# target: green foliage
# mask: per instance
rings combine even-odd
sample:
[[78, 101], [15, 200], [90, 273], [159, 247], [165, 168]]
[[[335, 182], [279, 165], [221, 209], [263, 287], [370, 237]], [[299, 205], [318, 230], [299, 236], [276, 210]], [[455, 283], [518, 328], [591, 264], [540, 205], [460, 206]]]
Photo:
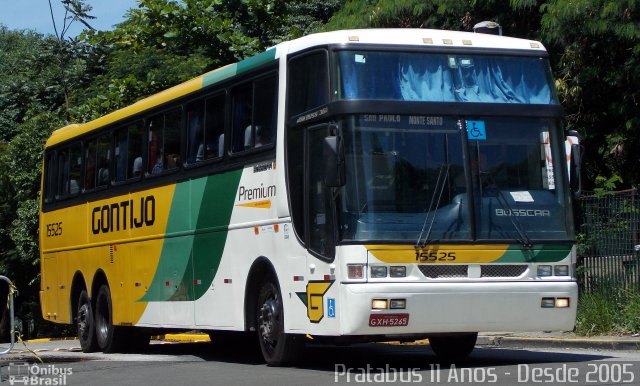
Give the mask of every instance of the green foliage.
[[559, 94], [567, 113], [568, 128], [578, 130], [583, 136], [586, 150], [587, 170], [587, 182], [592, 185], [598, 175], [623, 175], [627, 187], [640, 183], [640, 163], [635, 153], [640, 144], [640, 137], [636, 133], [640, 120], [640, 91], [637, 86], [640, 82], [640, 3], [634, 0], [551, 0], [540, 6], [543, 13], [541, 33], [544, 40], [548, 41], [553, 58], [557, 59], [556, 76]]
[[635, 334], [640, 332], [640, 292], [634, 290], [630, 290], [614, 287], [581, 294], [579, 301], [577, 313], [576, 328], [575, 330], [577, 334], [586, 336], [601, 335]]
[[499, 22], [508, 35], [523, 37], [531, 37], [538, 28], [541, 17], [532, 0], [496, 0], [478, 1], [448, 0], [430, 0], [426, 1], [410, 0], [351, 0], [346, 2], [344, 8], [333, 16], [325, 27], [326, 31], [349, 28], [365, 28], [376, 27], [383, 28], [398, 27], [429, 28], [471, 31], [476, 23], [487, 20]]
[[593, 189], [596, 195], [600, 197], [604, 195], [614, 193], [617, 187], [617, 183], [622, 183], [623, 181], [621, 177], [617, 175], [608, 178], [601, 176], [596, 176], [595, 182], [596, 188]]
[[592, 293], [585, 293], [580, 296], [579, 300], [575, 330], [577, 334], [589, 336], [601, 334], [607, 334], [617, 330], [619, 318], [617, 306], [610, 298], [606, 292], [594, 292]]

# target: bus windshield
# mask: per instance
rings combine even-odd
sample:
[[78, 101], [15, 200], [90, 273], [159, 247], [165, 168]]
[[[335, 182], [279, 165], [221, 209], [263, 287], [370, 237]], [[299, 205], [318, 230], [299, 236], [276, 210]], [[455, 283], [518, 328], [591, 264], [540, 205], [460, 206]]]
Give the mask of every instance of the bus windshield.
[[[342, 119], [340, 126], [345, 148], [346, 182], [338, 197], [339, 234], [343, 241], [385, 241], [404, 242], [462, 240], [490, 240], [501, 241], [566, 240], [572, 237], [567, 210], [568, 196], [561, 187], [564, 174], [557, 127], [552, 119], [514, 118], [464, 118], [439, 116], [376, 115], [357, 115]], [[475, 131], [481, 131], [481, 137], [474, 139]]]
[[427, 52], [413, 52], [355, 51], [350, 50], [337, 52], [337, 80], [334, 86], [336, 99], [402, 100], [407, 101], [505, 103], [526, 104], [559, 104], [547, 58], [534, 56], [517, 56], [466, 54], [451, 54]]

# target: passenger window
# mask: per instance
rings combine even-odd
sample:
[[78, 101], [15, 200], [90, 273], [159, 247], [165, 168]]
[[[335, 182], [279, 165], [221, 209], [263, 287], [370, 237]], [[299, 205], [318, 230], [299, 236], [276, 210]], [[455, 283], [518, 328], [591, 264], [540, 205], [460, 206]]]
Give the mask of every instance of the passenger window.
[[274, 76], [256, 82], [254, 91], [255, 95], [254, 100], [254, 147], [259, 147], [268, 145], [274, 142], [277, 112], [277, 88], [276, 77]]
[[224, 146], [225, 95], [221, 94], [210, 98], [206, 100], [200, 100], [189, 105], [186, 110], [188, 130], [188, 163], [192, 164], [206, 160], [215, 158], [222, 157]]
[[143, 170], [143, 140], [144, 136], [143, 125], [141, 121], [138, 121], [128, 126], [129, 142], [127, 160], [127, 179], [138, 178], [142, 175]]
[[85, 148], [85, 165], [84, 190], [91, 190], [95, 188], [96, 176], [96, 156], [97, 140], [88, 141]]
[[48, 203], [53, 201], [55, 193], [55, 152], [47, 152], [45, 159], [45, 173], [44, 192], [43, 192], [45, 203]]
[[70, 151], [70, 159], [69, 182], [68, 193], [71, 195], [76, 195], [81, 191], [82, 187], [81, 172], [82, 174], [82, 148], [80, 142], [71, 146]]
[[57, 168], [58, 176], [57, 181], [56, 198], [58, 199], [68, 195], [69, 193], [69, 151], [68, 149], [64, 149], [57, 152]]
[[96, 148], [96, 162], [97, 168], [96, 181], [97, 179], [96, 186], [98, 187], [107, 186], [110, 181], [110, 146], [109, 135], [107, 134], [102, 136], [97, 139]]
[[205, 160], [205, 150], [204, 115], [204, 101], [200, 100], [187, 106], [186, 111], [188, 134], [187, 143], [188, 147], [187, 154], [187, 163], [191, 164]]
[[249, 83], [234, 90], [232, 96], [233, 126], [232, 131], [233, 135], [232, 150], [235, 153], [251, 149], [253, 146], [253, 131], [252, 127], [253, 111], [252, 97], [253, 88], [253, 84]]
[[[142, 158], [143, 150], [143, 136], [142, 121], [137, 121], [125, 127], [118, 129], [115, 134], [115, 181], [120, 182], [134, 178], [139, 178], [143, 171], [143, 162]], [[107, 151], [102, 153], [108, 164], [110, 160], [110, 155], [108, 152], [108, 141], [105, 145]], [[106, 181], [108, 181], [108, 168], [107, 171]]]
[[150, 119], [149, 128], [149, 169], [152, 175], [158, 174], [166, 170], [171, 170], [177, 168], [180, 164], [180, 131], [181, 113], [180, 109], [175, 109], [168, 112], [157, 115]]
[[265, 146], [274, 142], [275, 136], [277, 101], [277, 77], [274, 75], [267, 78], [260, 79], [237, 88], [232, 91], [232, 115], [233, 119], [232, 134], [232, 152], [239, 152]]
[[224, 138], [225, 116], [225, 95], [223, 94], [207, 99], [206, 104], [205, 135], [205, 143], [209, 144], [205, 152], [205, 158], [209, 159], [223, 156], [224, 152]]

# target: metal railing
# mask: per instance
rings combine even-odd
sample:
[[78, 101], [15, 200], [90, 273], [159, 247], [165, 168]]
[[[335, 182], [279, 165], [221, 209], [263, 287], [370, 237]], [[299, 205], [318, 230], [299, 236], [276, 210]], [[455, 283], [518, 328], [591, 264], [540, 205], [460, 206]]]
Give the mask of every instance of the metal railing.
[[639, 239], [640, 221], [640, 197], [636, 189], [622, 191], [603, 194], [584, 194], [578, 202], [578, 216], [582, 224], [579, 231], [578, 250], [578, 277], [582, 291], [604, 291], [624, 289], [640, 291], [640, 243]]
[[15, 344], [15, 340], [16, 334], [14, 327], [14, 295], [16, 291], [15, 287], [11, 281], [6, 277], [0, 275], [0, 280], [6, 282], [8, 286], [8, 300], [9, 318], [10, 340], [10, 345], [7, 349], [0, 351], [0, 355], [8, 354], [13, 348]]

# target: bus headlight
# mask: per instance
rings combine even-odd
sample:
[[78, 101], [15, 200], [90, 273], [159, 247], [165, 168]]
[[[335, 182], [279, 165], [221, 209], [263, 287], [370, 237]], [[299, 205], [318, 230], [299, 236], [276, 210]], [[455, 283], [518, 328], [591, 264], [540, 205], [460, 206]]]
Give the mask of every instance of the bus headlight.
[[388, 307], [388, 300], [386, 299], [372, 299], [372, 309], [387, 309]]
[[387, 277], [387, 267], [385, 266], [372, 266], [371, 269], [371, 278], [383, 278]]
[[553, 271], [552, 270], [552, 266], [550, 265], [539, 265], [537, 268], [537, 276], [542, 277], [544, 277], [551, 276]]
[[392, 309], [406, 309], [406, 299], [391, 299], [390, 301], [389, 308]]
[[390, 277], [395, 278], [407, 277], [406, 276], [406, 267], [404, 266], [391, 266], [390, 269]]
[[569, 266], [567, 265], [556, 265], [554, 268], [554, 275], [557, 276], [569, 276]]

